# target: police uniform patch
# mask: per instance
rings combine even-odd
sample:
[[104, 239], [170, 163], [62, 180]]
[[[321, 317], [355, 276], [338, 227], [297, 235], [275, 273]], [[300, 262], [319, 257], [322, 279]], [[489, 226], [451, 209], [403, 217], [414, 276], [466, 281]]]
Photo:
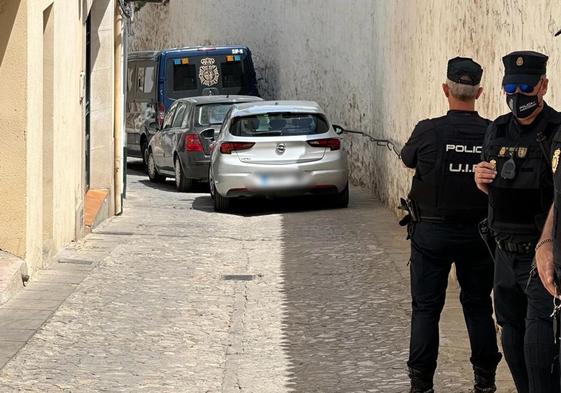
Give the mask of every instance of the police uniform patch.
[[218, 84], [219, 77], [219, 73], [218, 68], [215, 64], [216, 60], [212, 58], [205, 58], [201, 60], [201, 65], [199, 71], [199, 76], [201, 83], [205, 86], [209, 87], [214, 86]]
[[519, 56], [516, 60], [516, 65], [520, 67], [524, 65], [524, 60], [522, 56]]
[[553, 155], [552, 162], [552, 169], [553, 173], [555, 173], [559, 163], [559, 161], [561, 154], [561, 149], [556, 149]]

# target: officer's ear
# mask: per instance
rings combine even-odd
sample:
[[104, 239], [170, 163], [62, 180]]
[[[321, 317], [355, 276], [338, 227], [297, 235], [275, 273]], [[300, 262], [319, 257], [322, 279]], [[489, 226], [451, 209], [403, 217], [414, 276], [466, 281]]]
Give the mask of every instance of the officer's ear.
[[544, 95], [547, 93], [548, 89], [548, 83], [549, 81], [545, 76], [542, 81], [541, 94]]
[[443, 91], [447, 99], [448, 97], [449, 99], [450, 94], [449, 90], [449, 86], [445, 83], [443, 83], [442, 86]]
[[476, 100], [479, 99], [483, 92], [483, 88], [481, 87], [479, 87], [476, 94], [475, 98]]

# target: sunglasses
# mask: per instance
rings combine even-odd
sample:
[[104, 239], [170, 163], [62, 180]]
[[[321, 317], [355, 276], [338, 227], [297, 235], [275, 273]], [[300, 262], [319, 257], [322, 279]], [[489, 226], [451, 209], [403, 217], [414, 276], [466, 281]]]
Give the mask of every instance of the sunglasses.
[[509, 83], [511, 84], [506, 84], [503, 86], [504, 90], [507, 94], [514, 94], [516, 91], [518, 87], [522, 93], [531, 93], [534, 89], [537, 84], [535, 85], [523, 84]]

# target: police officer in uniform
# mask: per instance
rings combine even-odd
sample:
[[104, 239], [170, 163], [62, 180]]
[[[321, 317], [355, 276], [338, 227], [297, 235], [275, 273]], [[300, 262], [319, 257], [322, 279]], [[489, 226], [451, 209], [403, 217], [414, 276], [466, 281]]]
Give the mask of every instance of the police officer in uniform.
[[536, 52], [522, 51], [510, 53], [503, 58], [505, 73], [502, 84], [511, 112], [496, 119], [488, 130], [483, 149], [483, 161], [476, 168], [475, 179], [479, 188], [488, 194], [489, 202], [488, 222], [496, 241], [494, 298], [497, 321], [502, 328], [502, 341], [505, 357], [519, 393], [546, 393], [559, 392], [559, 369], [555, 359], [558, 353], [553, 342], [553, 325], [550, 317], [553, 299], [535, 274], [532, 265], [536, 247], [552, 202], [553, 187], [549, 156], [552, 139], [561, 122], [560, 114], [548, 106], [543, 98], [547, 91], [548, 81], [545, 75], [548, 57]]
[[442, 86], [451, 110], [443, 117], [421, 121], [415, 128], [409, 140], [401, 152], [403, 162], [407, 167], [416, 169], [408, 204], [414, 221], [410, 227], [411, 241], [411, 279], [412, 313], [410, 351], [408, 364], [411, 381], [411, 393], [433, 393], [433, 378], [437, 365], [439, 341], [439, 318], [444, 305], [447, 285], [452, 263], [456, 264], [457, 275], [461, 288], [460, 297], [469, 334], [472, 352], [471, 359], [475, 375], [475, 392], [495, 392], [495, 371], [501, 357], [497, 347], [496, 331], [492, 316], [491, 292], [493, 283], [493, 264], [488, 251], [478, 232], [478, 222], [485, 218], [487, 210], [486, 196], [478, 190], [473, 181], [473, 169], [479, 161], [484, 135], [490, 121], [479, 116], [475, 109], [475, 102], [483, 90], [479, 86], [483, 70], [473, 59], [456, 57], [448, 62], [447, 82]]

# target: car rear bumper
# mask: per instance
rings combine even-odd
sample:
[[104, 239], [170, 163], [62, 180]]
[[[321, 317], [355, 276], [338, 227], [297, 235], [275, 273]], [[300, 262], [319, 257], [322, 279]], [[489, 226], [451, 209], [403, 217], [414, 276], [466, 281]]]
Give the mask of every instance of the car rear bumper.
[[210, 157], [206, 156], [202, 153], [193, 153], [183, 152], [179, 154], [185, 176], [189, 179], [200, 181], [208, 181], [209, 168], [210, 164]]
[[[242, 163], [234, 156], [215, 161], [214, 173], [216, 190], [220, 195], [229, 197], [252, 196], [273, 196], [319, 194], [334, 194], [342, 192], [348, 184], [348, 174], [346, 158], [342, 155], [338, 155], [315, 162], [289, 165], [253, 165]], [[294, 184], [288, 184], [273, 186], [261, 183], [262, 174], [266, 174], [272, 177], [279, 176], [295, 176]]]

